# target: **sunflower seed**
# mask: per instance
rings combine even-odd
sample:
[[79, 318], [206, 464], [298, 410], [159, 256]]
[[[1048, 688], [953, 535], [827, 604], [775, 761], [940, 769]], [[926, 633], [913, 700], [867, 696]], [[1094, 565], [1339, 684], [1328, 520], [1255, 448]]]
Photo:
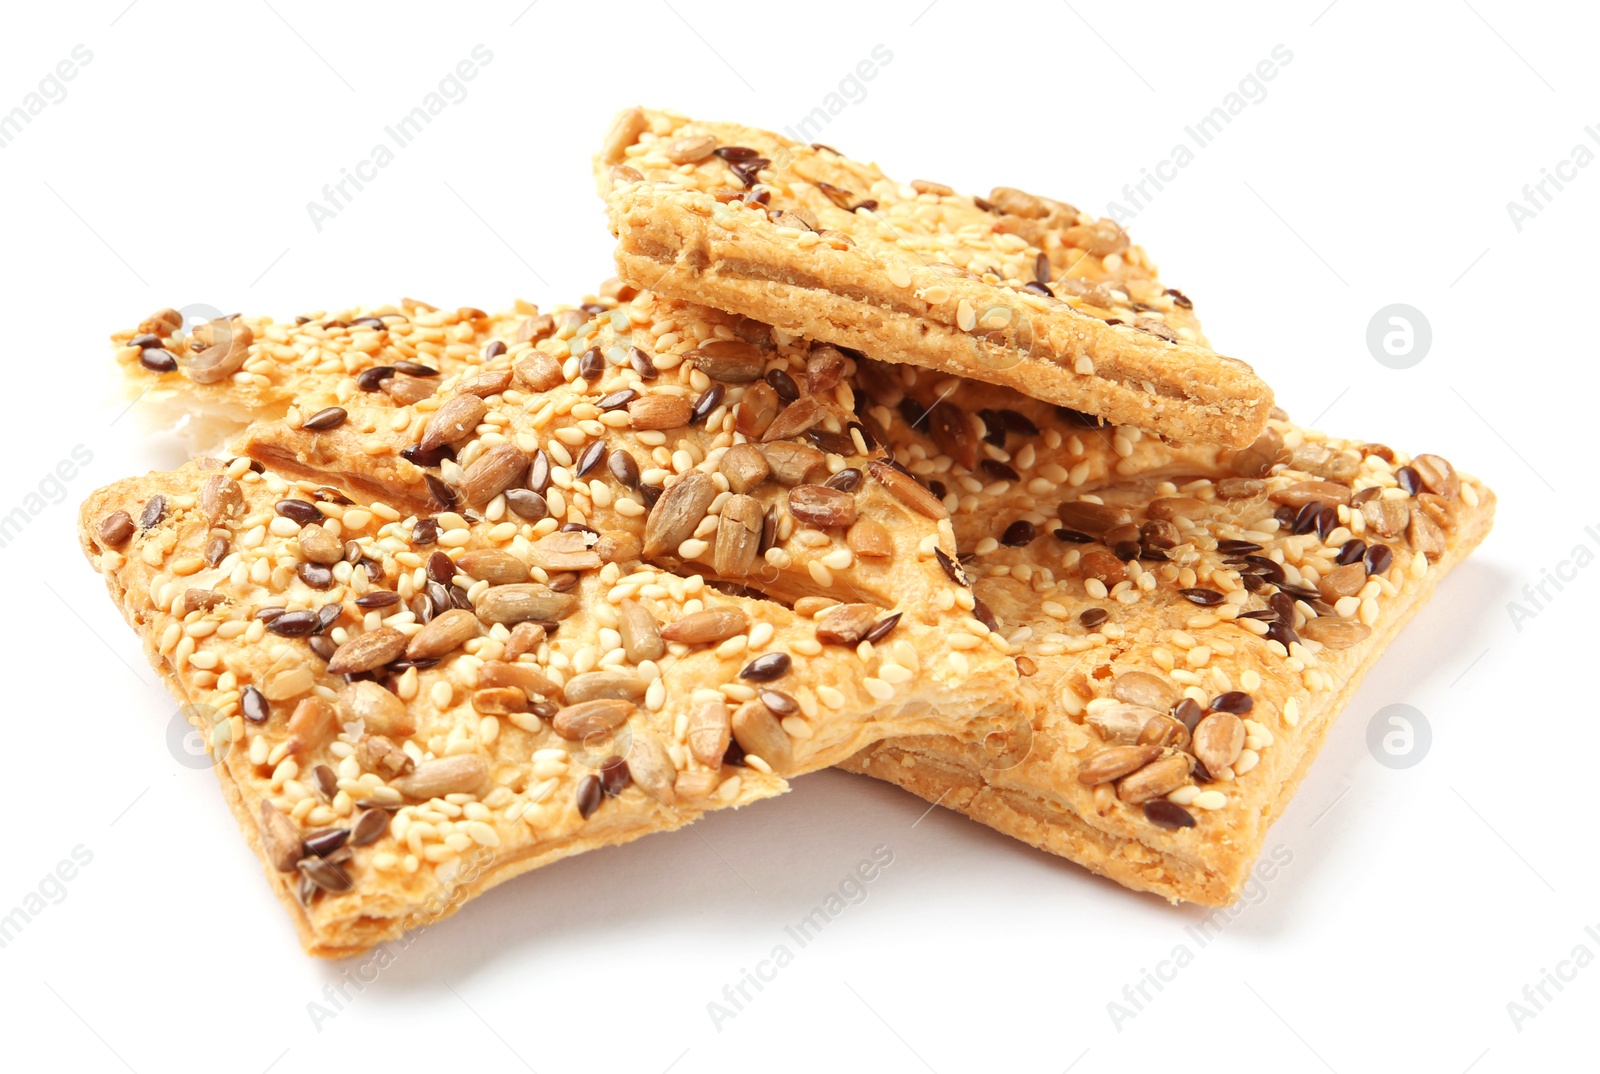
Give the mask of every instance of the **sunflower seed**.
[[579, 599], [569, 594], [555, 592], [547, 586], [534, 583], [494, 585], [482, 594], [475, 607], [478, 617], [485, 622], [510, 625], [530, 620], [547, 623], [561, 621], [576, 610]]
[[[469, 374], [463, 377], [456, 386], [457, 394], [469, 394], [484, 398], [503, 393], [510, 386], [513, 375], [510, 369], [484, 370]], [[497, 345], [503, 348], [504, 344], [497, 340], [490, 344], [491, 348]]]
[[1150, 673], [1134, 670], [1118, 675], [1112, 685], [1112, 696], [1126, 703], [1145, 707], [1161, 712], [1167, 711], [1183, 696], [1177, 685], [1166, 679]]
[[465, 553], [454, 564], [454, 568], [476, 580], [486, 580], [492, 585], [524, 583], [530, 580], [528, 565], [520, 558], [508, 552], [488, 549], [480, 549]]
[[854, 497], [847, 493], [823, 486], [811, 485], [800, 485], [790, 490], [787, 500], [788, 510], [799, 521], [808, 525], [824, 528], [840, 526], [848, 527], [856, 521], [856, 506]]
[[607, 670], [582, 673], [572, 677], [563, 688], [563, 697], [568, 705], [602, 699], [638, 701], [644, 697], [647, 684], [638, 673], [630, 670]]
[[478, 753], [466, 753], [421, 762], [408, 774], [391, 780], [391, 786], [407, 797], [416, 800], [426, 800], [454, 793], [474, 794], [480, 791], [488, 781], [490, 773], [487, 761]]
[[1213, 712], [1198, 723], [1192, 733], [1191, 751], [1205, 766], [1210, 773], [1217, 773], [1235, 762], [1243, 749], [1246, 733], [1242, 720], [1235, 714], [1228, 712]]
[[551, 727], [559, 737], [571, 741], [583, 741], [592, 736], [602, 736], [624, 725], [637, 706], [631, 701], [620, 699], [595, 699], [565, 706], [557, 711], [551, 719]]
[[717, 147], [716, 137], [710, 135], [694, 135], [676, 139], [668, 143], [663, 150], [663, 154], [674, 164], [695, 163], [708, 157]]
[[749, 630], [750, 622], [747, 613], [733, 608], [714, 608], [692, 613], [660, 628], [660, 636], [665, 642], [692, 645], [707, 644], [722, 641]]
[[468, 504], [480, 508], [502, 492], [520, 483], [527, 473], [530, 465], [530, 458], [513, 444], [499, 444], [484, 452], [465, 472], [459, 491]]
[[677, 777], [677, 771], [667, 750], [653, 734], [641, 733], [633, 736], [626, 760], [627, 771], [633, 783], [662, 804], [669, 807], [677, 800], [674, 788]]
[[762, 444], [759, 449], [764, 458], [774, 480], [785, 486], [793, 486], [803, 483], [824, 461], [825, 457], [821, 451], [809, 445], [787, 440], [781, 440]]
[[1346, 505], [1350, 503], [1351, 491], [1348, 486], [1324, 480], [1315, 480], [1296, 483], [1269, 494], [1269, 501], [1292, 507], [1300, 508], [1313, 503], [1327, 505]]
[[637, 600], [627, 599], [618, 606], [619, 620], [618, 628], [622, 639], [625, 653], [630, 661], [636, 664], [649, 660], [658, 660], [665, 652], [665, 644], [654, 616]]
[[1160, 711], [1146, 706], [1114, 701], [1096, 701], [1091, 705], [1085, 717], [1086, 722], [1109, 744], [1128, 745], [1136, 743], [1145, 725], [1154, 717], [1162, 715]]
[[853, 647], [859, 644], [878, 623], [879, 609], [871, 604], [858, 603], [835, 605], [827, 609], [817, 621], [816, 638], [823, 643]]
[[746, 383], [757, 380], [761, 376], [765, 360], [763, 352], [757, 346], [738, 340], [712, 340], [689, 352], [688, 357], [694, 360], [696, 367], [714, 380], [736, 383]]
[[1421, 551], [1429, 562], [1437, 561], [1447, 550], [1446, 537], [1439, 525], [1425, 511], [1412, 511], [1407, 532], [1407, 540], [1415, 550]]
[[356, 756], [362, 768], [390, 779], [414, 770], [415, 762], [386, 736], [369, 734], [362, 737], [357, 745]]
[[718, 493], [717, 485], [707, 473], [696, 470], [690, 472], [664, 492], [651, 511], [646, 524], [642, 553], [647, 560], [667, 553], [675, 553], [678, 545], [690, 537], [705, 515], [710, 504]]
[[268, 801], [262, 800], [259, 812], [263, 848], [269, 861], [280, 872], [291, 872], [305, 853], [303, 841], [294, 823], [280, 812]]
[[228, 379], [246, 363], [254, 333], [243, 321], [235, 319], [230, 321], [214, 320], [198, 326], [192, 334], [190, 346], [192, 352], [182, 366], [191, 379], [200, 384], [213, 384]]
[[1124, 745], [1109, 747], [1098, 752], [1079, 766], [1077, 778], [1080, 783], [1091, 786], [1116, 780], [1142, 768], [1162, 755], [1162, 749], [1155, 745]]
[[749, 701], [739, 706], [732, 718], [731, 725], [732, 735], [746, 755], [757, 755], [776, 771], [781, 772], [789, 768], [792, 762], [792, 747], [789, 737], [771, 711], [761, 701]]
[[1142, 729], [1137, 741], [1141, 745], [1153, 745], [1178, 749], [1186, 749], [1192, 740], [1190, 732], [1183, 722], [1171, 716], [1157, 715], [1148, 720]]
[[561, 362], [547, 354], [535, 351], [518, 361], [513, 369], [516, 380], [531, 392], [545, 393], [564, 383], [565, 379]]
[[905, 506], [928, 518], [939, 520], [948, 518], [948, 512], [942, 502], [917, 479], [887, 463], [880, 460], [870, 460], [867, 465], [869, 474]]
[[1423, 454], [1413, 458], [1410, 465], [1420, 480], [1422, 487], [1448, 501], [1456, 498], [1460, 491], [1460, 479], [1449, 462], [1440, 456], [1431, 454]]
[[1122, 778], [1117, 787], [1117, 794], [1120, 799], [1130, 804], [1141, 804], [1166, 795], [1189, 781], [1191, 765], [1188, 758], [1183, 753], [1169, 753]]
[[721, 701], [708, 701], [697, 708], [689, 715], [686, 738], [692, 755], [703, 764], [719, 767], [731, 739], [731, 721], [726, 704]]
[[736, 493], [745, 493], [758, 485], [768, 476], [770, 469], [766, 459], [759, 448], [749, 443], [742, 443], [730, 447], [719, 460], [719, 470], [728, 480], [730, 488]]
[[347, 685], [339, 695], [339, 714], [343, 721], [349, 723], [360, 721], [369, 733], [402, 739], [415, 731], [415, 721], [401, 700], [378, 683], [365, 680], [358, 680]]
[[767, 427], [761, 439], [768, 442], [797, 437], [816, 426], [826, 417], [827, 413], [823, 406], [814, 399], [809, 397], [800, 400], [787, 407]]
[[1318, 642], [1330, 649], [1337, 650], [1351, 647], [1367, 639], [1371, 634], [1371, 628], [1357, 620], [1334, 617], [1319, 617], [1308, 620], [1298, 631], [1304, 638]]
[[1064, 525], [1072, 530], [1096, 536], [1104, 534], [1107, 530], [1133, 522], [1131, 514], [1125, 509], [1111, 505], [1100, 504], [1084, 501], [1067, 501], [1057, 507], [1057, 516]]
[[713, 554], [713, 570], [725, 577], [739, 577], [749, 574], [757, 563], [765, 512], [761, 503], [753, 497], [746, 495], [734, 495], [726, 501], [720, 513]]
[[328, 673], [338, 675], [353, 674], [381, 667], [400, 657], [407, 650], [407, 636], [389, 627], [382, 627], [376, 630], [354, 637], [338, 648], [328, 665]]
[[419, 447], [424, 451], [432, 451], [448, 445], [454, 445], [472, 436], [488, 409], [484, 400], [476, 395], [465, 394], [455, 396], [440, 407], [426, 425]]

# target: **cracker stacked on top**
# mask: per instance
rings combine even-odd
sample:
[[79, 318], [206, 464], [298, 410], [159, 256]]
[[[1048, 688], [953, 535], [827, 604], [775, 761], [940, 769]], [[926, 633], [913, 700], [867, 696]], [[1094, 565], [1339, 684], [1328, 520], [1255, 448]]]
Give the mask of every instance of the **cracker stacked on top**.
[[348, 955], [453, 911], [476, 892], [538, 865], [782, 792], [787, 777], [835, 764], [886, 779], [1136, 888], [1209, 904], [1230, 903], [1336, 714], [1388, 640], [1489, 528], [1493, 494], [1440, 458], [1329, 437], [1288, 423], [1249, 368], [1208, 348], [1193, 310], [1113, 224], [1013, 189], [968, 199], [934, 183], [899, 184], [830, 150], [743, 128], [630, 109], [615, 124], [595, 165], [616, 234], [621, 277], [574, 307], [440, 310], [416, 301], [279, 322], [242, 316], [191, 327], [169, 309], [114, 337], [128, 386], [234, 443], [175, 472], [115, 483], [83, 506], [83, 545], [156, 666], [211, 746], [228, 800], [312, 954]]

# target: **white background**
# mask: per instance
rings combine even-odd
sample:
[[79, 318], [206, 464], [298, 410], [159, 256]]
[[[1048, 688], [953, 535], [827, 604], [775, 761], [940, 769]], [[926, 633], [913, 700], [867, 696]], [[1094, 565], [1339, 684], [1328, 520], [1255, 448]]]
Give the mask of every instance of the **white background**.
[[[1587, 967], [1519, 1030], [1506, 1006], [1581, 943], [1600, 956], [1594, 837], [1594, 602], [1600, 567], [1586, 567], [1518, 630], [1506, 605], [1582, 545], [1600, 549], [1600, 504], [1593, 495], [1594, 259], [1600, 167], [1587, 167], [1518, 231], [1505, 207], [1600, 125], [1592, 8], [1493, 1], [1259, 3], [1216, 14], [1201, 4], [715, 3], [378, 4], [98, 2], [10, 5], [0, 39], [0, 111], [9, 110], [80, 43], [94, 58], [0, 155], [8, 463], [0, 477], [0, 513], [10, 512], [79, 444], [94, 458], [5, 550], [9, 673], [2, 736], [8, 815], [0, 861], [0, 914], [81, 844], [93, 860], [0, 954], [0, 1052], [8, 1069], [280, 1072], [342, 1069], [1110, 1071], [1130, 1068], [1483, 1072], [1591, 1065], [1600, 968]], [[1194, 298], [1217, 348], [1252, 362], [1300, 422], [1446, 456], [1500, 493], [1498, 528], [1370, 674], [1268, 845], [1293, 858], [1249, 907], [1203, 950], [1185, 930], [1204, 915], [1119, 888], [884, 785], [832, 772], [804, 778], [785, 799], [524, 876], [429, 930], [320, 1028], [306, 1008], [351, 966], [307, 960], [223, 806], [212, 774], [180, 764], [164, 737], [174, 710], [72, 539], [77, 503], [100, 483], [179, 461], [180, 449], [118, 414], [105, 336], [162, 306], [198, 303], [277, 316], [415, 296], [442, 305], [574, 301], [610, 273], [610, 245], [588, 164], [610, 114], [632, 102], [780, 128], [804, 117], [879, 43], [893, 58], [819, 137], [902, 178], [929, 177], [968, 191], [1012, 184], [1101, 211], [1280, 43], [1294, 58], [1131, 226], [1170, 282]], [[319, 233], [305, 209], [480, 42], [494, 53], [469, 90]], [[715, 1028], [707, 1008], [879, 844], [894, 864], [737, 1017]], [[1365, 745], [1368, 720], [1389, 704], [1413, 705], [1432, 726], [1432, 748], [1413, 768], [1384, 768]], [[1380, 366], [1364, 341], [1374, 311], [1401, 301], [1431, 322], [1432, 348], [1413, 369]], [[1138, 1015], [1116, 1026], [1106, 1006], [1184, 943], [1196, 957]]]

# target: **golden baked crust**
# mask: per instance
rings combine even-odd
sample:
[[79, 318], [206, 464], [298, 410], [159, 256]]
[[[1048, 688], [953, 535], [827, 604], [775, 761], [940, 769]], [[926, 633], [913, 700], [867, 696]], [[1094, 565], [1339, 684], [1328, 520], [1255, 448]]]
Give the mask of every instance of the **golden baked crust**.
[[[1169, 447], [1134, 431], [1067, 423], [1049, 406], [1002, 389], [964, 383], [952, 392], [922, 373], [867, 367], [883, 403], [872, 409], [896, 453], [914, 471], [941, 485], [976, 593], [1000, 621], [1036, 707], [1031, 742], [1012, 746], [998, 765], [961, 743], [929, 736], [877, 744], [840, 767], [880, 777], [1134, 888], [1215, 906], [1235, 902], [1266, 836], [1318, 751], [1329, 726], [1388, 642], [1491, 527], [1494, 497], [1487, 488], [1434, 455], [1411, 458], [1381, 445], [1330, 438], [1279, 419], [1247, 450]], [[970, 409], [962, 435], [925, 436], [906, 420], [949, 394]], [[981, 447], [977, 467], [950, 457], [975, 440]]]
[[[310, 953], [328, 958], [351, 954], [452, 913], [470, 896], [521, 872], [574, 853], [687, 824], [707, 809], [740, 805], [784, 791], [783, 780], [764, 771], [697, 759], [674, 733], [678, 706], [626, 702], [626, 724], [583, 741], [558, 734], [557, 702], [590, 657], [609, 617], [598, 574], [561, 599], [574, 606], [556, 631], [517, 657], [511, 628], [477, 623], [448, 651], [424, 637], [427, 566], [405, 536], [410, 527], [390, 512], [306, 497], [309, 491], [237, 459], [228, 465], [202, 458], [174, 472], [120, 481], [93, 494], [81, 509], [82, 546], [196, 731], [207, 737], [229, 803]], [[647, 602], [663, 618], [718, 600], [715, 595], [683, 583]], [[285, 834], [329, 847], [323, 856], [297, 850], [284, 869], [273, 867]], [[357, 553], [328, 567], [307, 558], [326, 538]], [[446, 529], [467, 539], [450, 550], [461, 554], [493, 546], [480, 527]], [[628, 778], [612, 773], [614, 796], [595, 795], [607, 757], [622, 756]], [[389, 638], [397, 648], [360, 660], [360, 645]], [[120, 532], [104, 527], [119, 511], [132, 521]], [[319, 515], [316, 538], [295, 519]], [[328, 657], [363, 669], [336, 675]], [[775, 639], [801, 629], [791, 621], [776, 624]], [[668, 683], [677, 670], [665, 664], [653, 682]], [[458, 574], [453, 582], [480, 591], [481, 584]], [[273, 843], [265, 827], [287, 823]]]
[[937, 183], [900, 184], [833, 151], [738, 125], [695, 121], [665, 112], [630, 109], [618, 116], [596, 161], [596, 176], [618, 239], [617, 262], [623, 280], [667, 295], [754, 317], [793, 334], [854, 348], [880, 360], [911, 363], [1019, 389], [1024, 393], [1183, 441], [1248, 445], [1262, 429], [1272, 404], [1271, 391], [1244, 363], [1217, 354], [1204, 342], [1187, 297], [1165, 288], [1145, 256], [1111, 220], [1098, 220], [1062, 203], [1001, 187], [986, 200], [959, 195]]
[[[470, 327], [471, 350], [412, 402], [361, 389], [350, 369], [319, 372], [285, 350], [286, 417], [249, 426], [238, 445], [257, 459], [200, 460], [175, 473], [122, 482], [92, 496], [81, 518], [85, 546], [156, 663], [197, 724], [218, 726], [219, 771], [247, 830], [264, 799], [303, 829], [349, 823], [355, 791], [340, 801], [343, 778], [377, 780], [360, 793], [403, 796], [406, 776], [358, 766], [372, 747], [358, 731], [289, 746], [300, 703], [367, 707], [394, 727], [387, 738], [419, 768], [457, 753], [481, 758], [487, 775], [461, 801], [404, 803], [394, 823], [430, 837], [423, 847], [390, 852], [382, 840], [353, 854], [351, 890], [318, 888], [327, 864], [315, 856], [272, 879], [292, 906], [299, 876], [314, 896], [297, 920], [313, 954], [350, 954], [428, 918], [446, 890], [449, 911], [482, 887], [558, 857], [682, 824], [720, 792], [733, 805], [782, 790], [780, 777], [831, 765], [885, 735], [1016, 733], [1030, 718], [1003, 640], [984, 624], [955, 564], [950, 526], [912, 478], [883, 466], [849, 411], [848, 360], [807, 370], [818, 350], [733, 318], [644, 296], [584, 312], [583, 322], [506, 346], [491, 322]], [[495, 853], [482, 869], [416, 878], [469, 848], [467, 822]], [[537, 823], [511, 824], [503, 811], [524, 808], [538, 763], [567, 773], [539, 791]], [[570, 738], [563, 732], [612, 715], [629, 721], [617, 745]], [[635, 784], [613, 803], [594, 797], [613, 753]], [[449, 617], [466, 622], [462, 637], [411, 653]], [[181, 388], [251, 412], [228, 383]], [[772, 453], [770, 468], [723, 465], [738, 446]], [[250, 689], [281, 705], [250, 726], [242, 713]], [[301, 776], [322, 763], [342, 785], [321, 794]], [[576, 753], [603, 770], [592, 771], [535, 750]], [[395, 594], [379, 609], [355, 603], [376, 588]], [[273, 859], [258, 830], [251, 844]]]

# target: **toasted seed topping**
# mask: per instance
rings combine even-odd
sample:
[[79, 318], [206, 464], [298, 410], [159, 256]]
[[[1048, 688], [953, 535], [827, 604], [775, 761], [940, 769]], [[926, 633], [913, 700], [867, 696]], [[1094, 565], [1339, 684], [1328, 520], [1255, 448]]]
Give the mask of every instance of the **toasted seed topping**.
[[344, 423], [348, 417], [348, 413], [342, 408], [336, 406], [323, 409], [302, 424], [300, 429], [308, 431], [322, 431], [334, 428]]
[[101, 521], [99, 531], [102, 542], [109, 547], [119, 547], [131, 537], [134, 531], [132, 519], [126, 511], [118, 510], [107, 516]]
[[607, 797], [618, 797], [631, 783], [631, 774], [626, 760], [622, 756], [613, 755], [605, 759], [601, 764], [598, 773], [603, 794]]
[[588, 700], [565, 706], [556, 712], [551, 720], [551, 729], [559, 736], [570, 741], [583, 741], [592, 736], [603, 735], [615, 730], [626, 722], [637, 706], [630, 700], [610, 698]]
[[455, 793], [478, 793], [489, 779], [489, 766], [480, 754], [466, 753], [421, 762], [408, 774], [400, 776], [391, 781], [391, 786], [409, 798], [422, 801]]
[[301, 859], [296, 865], [304, 879], [310, 882], [316, 889], [332, 893], [343, 893], [352, 889], [354, 883], [346, 872], [337, 863], [319, 856], [311, 855]]
[[826, 644], [835, 644], [854, 647], [867, 637], [879, 623], [878, 608], [870, 604], [837, 604], [827, 609], [817, 621], [816, 632], [817, 639]]
[[270, 704], [258, 688], [254, 686], [247, 686], [242, 690], [241, 701], [241, 711], [246, 720], [255, 724], [264, 724], [270, 717]]
[[430, 473], [424, 473], [424, 479], [425, 483], [435, 503], [443, 510], [454, 510], [461, 506], [461, 497], [459, 493], [440, 478]]
[[303, 842], [293, 822], [273, 807], [269, 801], [262, 800], [259, 808], [260, 826], [263, 848], [270, 863], [280, 872], [291, 872], [305, 853]]
[[1185, 754], [1168, 753], [1121, 779], [1117, 787], [1118, 798], [1132, 805], [1138, 805], [1162, 797], [1188, 782], [1190, 775], [1191, 763]]
[[389, 627], [382, 627], [377, 630], [356, 636], [338, 648], [328, 665], [328, 673], [337, 675], [350, 674], [373, 670], [399, 658], [408, 648], [407, 636]]
[[[146, 346], [140, 351], [139, 360], [144, 367], [154, 372], [163, 374], [176, 371], [179, 366], [177, 356], [160, 346]], [[147, 336], [146, 339], [155, 339]]]
[[1081, 625], [1088, 629], [1093, 629], [1104, 623], [1108, 617], [1108, 612], [1102, 608], [1090, 608], [1080, 613], [1079, 620]]
[[1194, 827], [1196, 822], [1192, 814], [1181, 806], [1164, 798], [1158, 798], [1144, 803], [1142, 807], [1145, 817], [1153, 824], [1160, 828], [1171, 830]]
[[756, 682], [769, 682], [785, 676], [791, 669], [792, 659], [788, 654], [779, 652], [765, 654], [748, 663], [738, 674], [741, 679]]
[[946, 574], [951, 580], [964, 587], [970, 587], [970, 582], [964, 570], [960, 565], [941, 549], [935, 548], [934, 554], [937, 561]]
[[1192, 733], [1191, 749], [1194, 755], [1212, 773], [1217, 773], [1231, 765], [1237, 760], [1244, 747], [1246, 732], [1242, 721], [1234, 713], [1227, 711], [1215, 711], [1198, 722]]
[[849, 493], [825, 486], [801, 485], [790, 490], [787, 501], [789, 511], [799, 522], [823, 528], [843, 526], [848, 527], [856, 521], [856, 506], [854, 498]]
[[139, 527], [140, 531], [146, 531], [158, 526], [167, 516], [167, 502], [164, 496], [157, 494], [148, 500], [140, 516]]
[[1020, 547], [1025, 546], [1033, 541], [1036, 535], [1036, 529], [1033, 523], [1024, 519], [1020, 519], [1007, 526], [1000, 539], [1001, 544], [1010, 547]]
[[720, 642], [748, 630], [750, 626], [749, 616], [741, 610], [733, 608], [713, 608], [690, 614], [661, 628], [660, 633], [662, 640], [692, 645]]
[[419, 447], [424, 451], [432, 451], [445, 446], [458, 444], [472, 435], [488, 410], [488, 404], [478, 396], [470, 394], [458, 394], [441, 406], [426, 425]]
[[948, 512], [943, 503], [914, 477], [881, 460], [871, 460], [867, 466], [869, 474], [903, 504], [926, 517], [938, 520], [948, 518]]
[[692, 471], [664, 492], [650, 512], [645, 529], [642, 554], [649, 559], [671, 552], [692, 535], [719, 491], [710, 476], [700, 471]]
[[275, 510], [278, 515], [289, 519], [303, 526], [319, 521], [322, 517], [321, 513], [311, 502], [295, 499], [286, 499], [275, 504]]
[[777, 717], [762, 701], [754, 700], [740, 705], [731, 718], [734, 743], [741, 751], [741, 757], [752, 754], [760, 757], [776, 771], [782, 771], [791, 764], [792, 744]]
[[600, 777], [590, 774], [579, 781], [575, 791], [575, 805], [581, 818], [588, 819], [601, 805], [605, 797]]
[[1213, 712], [1223, 712], [1241, 715], [1252, 711], [1254, 704], [1253, 698], [1247, 693], [1240, 691], [1229, 691], [1214, 697], [1211, 701], [1209, 707]]
[[570, 594], [556, 592], [547, 586], [534, 583], [494, 586], [484, 592], [475, 607], [478, 618], [487, 623], [501, 623], [510, 625], [526, 621], [549, 623], [564, 619], [577, 609], [578, 599]]

